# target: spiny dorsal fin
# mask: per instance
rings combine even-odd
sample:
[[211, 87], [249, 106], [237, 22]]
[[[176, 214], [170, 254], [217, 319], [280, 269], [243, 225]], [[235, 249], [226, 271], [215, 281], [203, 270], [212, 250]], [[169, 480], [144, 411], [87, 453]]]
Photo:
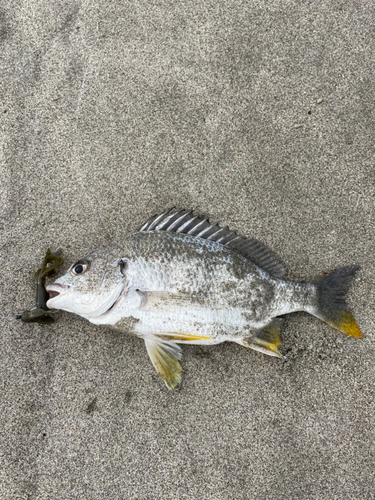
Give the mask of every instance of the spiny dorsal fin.
[[278, 350], [278, 346], [282, 344], [281, 343], [279, 336], [280, 329], [284, 321], [284, 318], [274, 318], [271, 322], [260, 330], [257, 331], [253, 337], [245, 338], [242, 342], [244, 346], [248, 347], [266, 354], [282, 358], [283, 357]]
[[222, 227], [217, 224], [211, 224], [208, 219], [202, 219], [201, 217], [193, 215], [192, 211], [178, 210], [172, 208], [159, 215], [154, 215], [138, 230], [142, 232], [159, 231], [176, 232], [202, 238], [219, 243], [238, 252], [261, 268], [265, 271], [274, 276], [280, 278], [286, 274], [286, 267], [274, 253], [265, 245], [256, 239], [240, 237], [236, 232], [230, 231], [228, 227]]
[[180, 384], [182, 370], [179, 361], [182, 356], [180, 347], [174, 341], [167, 341], [153, 336], [153, 337], [145, 339], [145, 344], [150, 358], [156, 370], [163, 379], [170, 390], [172, 390]]

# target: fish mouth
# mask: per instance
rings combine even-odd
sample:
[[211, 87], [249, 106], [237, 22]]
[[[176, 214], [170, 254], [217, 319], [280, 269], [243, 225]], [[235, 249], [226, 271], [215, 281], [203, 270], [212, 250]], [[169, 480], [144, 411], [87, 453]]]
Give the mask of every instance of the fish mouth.
[[49, 297], [48, 303], [49, 303], [48, 307], [53, 307], [53, 300], [60, 296], [65, 294], [69, 288], [69, 286], [68, 285], [56, 284], [49, 285], [45, 288], [48, 293], [50, 298]]

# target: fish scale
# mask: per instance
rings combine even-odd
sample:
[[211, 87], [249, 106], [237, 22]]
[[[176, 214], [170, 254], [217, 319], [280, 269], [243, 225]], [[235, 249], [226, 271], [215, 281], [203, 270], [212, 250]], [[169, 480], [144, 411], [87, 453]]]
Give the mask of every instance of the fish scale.
[[116, 329], [137, 335], [144, 339], [151, 361], [170, 389], [175, 388], [181, 381], [181, 351], [179, 344], [215, 344], [225, 341], [232, 341], [272, 356], [282, 357], [278, 349], [280, 343], [279, 332], [283, 322], [280, 316], [297, 311], [306, 311], [346, 334], [356, 337], [363, 336], [344, 299], [350, 283], [359, 268], [350, 266], [335, 270], [317, 283], [293, 282], [283, 279], [287, 268], [275, 254], [262, 243], [252, 238], [244, 238], [229, 230], [185, 211], [172, 209], [150, 219], [139, 230], [122, 241], [96, 251], [73, 264], [67, 273], [46, 289], [54, 294], [47, 304], [49, 308], [61, 309], [78, 314], [95, 324], [108, 325]]

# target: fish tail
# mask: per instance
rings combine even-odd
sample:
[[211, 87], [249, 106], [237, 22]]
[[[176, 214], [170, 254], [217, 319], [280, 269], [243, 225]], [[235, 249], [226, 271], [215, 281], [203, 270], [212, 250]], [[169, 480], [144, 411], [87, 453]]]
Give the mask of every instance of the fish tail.
[[316, 284], [317, 290], [317, 302], [314, 308], [309, 310], [310, 313], [324, 321], [334, 328], [350, 336], [362, 338], [362, 333], [347, 305], [345, 300], [345, 296], [349, 288], [351, 282], [359, 269], [359, 266], [345, 266], [337, 269], [324, 277], [320, 282]]

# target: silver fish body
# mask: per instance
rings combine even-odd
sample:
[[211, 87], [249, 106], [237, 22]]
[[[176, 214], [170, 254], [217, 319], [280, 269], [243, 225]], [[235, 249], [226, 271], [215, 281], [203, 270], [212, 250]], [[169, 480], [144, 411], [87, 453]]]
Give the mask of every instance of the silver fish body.
[[[169, 211], [147, 222], [140, 231], [127, 237], [123, 243], [116, 242], [85, 257], [74, 264], [68, 272], [46, 289], [54, 296], [48, 302], [48, 307], [62, 309], [79, 314], [95, 324], [102, 324], [133, 333], [144, 338], [151, 360], [169, 388], [174, 388], [181, 381], [180, 352], [179, 343], [215, 344], [225, 341], [233, 341], [273, 356], [281, 356], [278, 350], [281, 315], [302, 310], [315, 315], [349, 335], [362, 336], [342, 298], [357, 268], [342, 268], [340, 276], [328, 285], [286, 281], [280, 277], [285, 271], [283, 265], [271, 251], [255, 240], [246, 240], [224, 228], [213, 226], [190, 213]], [[332, 303], [335, 314], [327, 314], [322, 299]], [[343, 301], [340, 314], [336, 308], [338, 298]], [[347, 324], [343, 326], [342, 313]]]

